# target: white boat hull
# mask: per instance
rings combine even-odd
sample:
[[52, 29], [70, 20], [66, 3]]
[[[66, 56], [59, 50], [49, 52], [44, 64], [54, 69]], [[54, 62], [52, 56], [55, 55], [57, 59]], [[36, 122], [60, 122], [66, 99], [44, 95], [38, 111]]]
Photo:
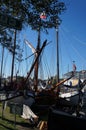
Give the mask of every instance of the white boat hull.
[[66, 99], [66, 100], [71, 102], [71, 104], [76, 105], [78, 104], [80, 96], [78, 91], [74, 91], [74, 92], [60, 93], [59, 97], [62, 98]]

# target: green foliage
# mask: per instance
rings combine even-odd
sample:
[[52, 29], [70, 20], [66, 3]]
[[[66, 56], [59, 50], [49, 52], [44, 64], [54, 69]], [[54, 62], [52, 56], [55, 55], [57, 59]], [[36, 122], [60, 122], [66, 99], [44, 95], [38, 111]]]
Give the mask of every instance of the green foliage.
[[[22, 23], [22, 25], [27, 25], [31, 26], [32, 29], [37, 31], [45, 29], [47, 33], [47, 29], [55, 27], [57, 27], [61, 22], [59, 15], [66, 9], [64, 2], [60, 2], [60, 0], [1, 0], [0, 3], [0, 13], [7, 15], [9, 15], [20, 20]], [[9, 33], [8, 29], [5, 29], [8, 27], [4, 27], [0, 25], [0, 35], [1, 35], [0, 39], [0, 43], [4, 46], [12, 53], [14, 53], [13, 47], [14, 49], [13, 42], [13, 36], [10, 32], [11, 35], [9, 35]], [[40, 14], [44, 12], [46, 16], [46, 19], [42, 19], [40, 18]], [[19, 54], [18, 58], [16, 59], [20, 59], [22, 58], [22, 54]], [[16, 48], [17, 50], [17, 46], [20, 51], [21, 51], [19, 47], [16, 45]], [[22, 30], [23, 28], [25, 26], [22, 26]], [[18, 54], [16, 51], [15, 54]]]
[[15, 53], [16, 57], [17, 60], [21, 60], [22, 58], [22, 54], [21, 53], [22, 51], [19, 45], [17, 44], [16, 43], [16, 48], [15, 49], [16, 49], [14, 53], [14, 31], [15, 30], [5, 29], [1, 31], [0, 34], [0, 42], [1, 46], [2, 46], [8, 50], [10, 50], [8, 51], [12, 54]]
[[[33, 29], [37, 29], [35, 30], [39, 29], [39, 26], [41, 29], [45, 28], [49, 28], [56, 27], [57, 24], [60, 24], [60, 20], [59, 15], [60, 14], [66, 9], [65, 4], [63, 2], [59, 2], [59, 0], [14, 0], [16, 1], [12, 0], [4, 0], [0, 2], [0, 10], [3, 12], [18, 18], [21, 19], [22, 22], [25, 23], [29, 24], [32, 28]], [[40, 14], [43, 12], [45, 12], [46, 16], [46, 19], [45, 20], [41, 20], [40, 18]]]

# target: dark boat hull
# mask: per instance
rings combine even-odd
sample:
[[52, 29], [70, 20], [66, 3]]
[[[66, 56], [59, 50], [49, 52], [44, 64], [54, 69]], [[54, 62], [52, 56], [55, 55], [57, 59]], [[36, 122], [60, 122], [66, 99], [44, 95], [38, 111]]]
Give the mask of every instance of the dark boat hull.
[[65, 112], [61, 110], [54, 108], [56, 107], [52, 107], [49, 109], [48, 122], [48, 130], [71, 130], [69, 129], [75, 130], [79, 130], [84, 129], [82, 130], [86, 129], [86, 118], [84, 117], [77, 117], [67, 113], [68, 112]]

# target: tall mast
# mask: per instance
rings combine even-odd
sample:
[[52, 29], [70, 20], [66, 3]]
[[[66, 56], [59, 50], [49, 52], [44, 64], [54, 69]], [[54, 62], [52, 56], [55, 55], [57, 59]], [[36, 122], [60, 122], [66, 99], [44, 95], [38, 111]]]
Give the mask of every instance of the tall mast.
[[[37, 48], [37, 54], [38, 56], [38, 52], [40, 51], [40, 40], [41, 26], [41, 19], [46, 19], [46, 15], [44, 11], [40, 14], [39, 26], [38, 31], [38, 42], [36, 50]], [[34, 75], [35, 81], [34, 85], [35, 91], [37, 91], [38, 79], [38, 74], [39, 62], [39, 58], [35, 65]]]
[[0, 77], [0, 88], [1, 86], [2, 80], [2, 76], [3, 64], [4, 52], [4, 46], [2, 46], [2, 55], [1, 64]]
[[[38, 59], [34, 67], [34, 85], [35, 91], [37, 91], [38, 79], [38, 73], [39, 63], [39, 59]], [[37, 55], [36, 56], [37, 58], [40, 48], [40, 28], [39, 26], [38, 35], [38, 42], [36, 50], [37, 50]]]
[[58, 29], [59, 31], [58, 24], [58, 20], [56, 18], [56, 40], [57, 48], [56, 46], [57, 56], [57, 83], [59, 83], [59, 49], [58, 36], [59, 32]]
[[25, 84], [27, 81], [31, 73], [34, 68], [34, 66], [35, 66], [37, 61], [38, 61], [40, 55], [44, 47], [46, 46], [47, 41], [46, 39], [43, 43], [42, 47], [41, 47], [35, 60], [31, 67], [31, 68], [27, 76], [23, 85], [25, 85]]
[[11, 85], [13, 81], [13, 78], [14, 66], [15, 55], [16, 43], [16, 34], [17, 32], [15, 28], [14, 37], [14, 44], [13, 53], [12, 64], [11, 77]]

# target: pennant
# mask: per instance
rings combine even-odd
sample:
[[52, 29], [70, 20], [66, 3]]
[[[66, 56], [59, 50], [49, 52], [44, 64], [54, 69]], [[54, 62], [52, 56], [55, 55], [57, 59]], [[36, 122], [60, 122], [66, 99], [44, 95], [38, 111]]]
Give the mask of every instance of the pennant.
[[42, 12], [40, 15], [41, 20], [42, 19], [46, 19], [46, 15], [45, 12]]
[[73, 64], [73, 71], [76, 71], [77, 68], [75, 64]]

